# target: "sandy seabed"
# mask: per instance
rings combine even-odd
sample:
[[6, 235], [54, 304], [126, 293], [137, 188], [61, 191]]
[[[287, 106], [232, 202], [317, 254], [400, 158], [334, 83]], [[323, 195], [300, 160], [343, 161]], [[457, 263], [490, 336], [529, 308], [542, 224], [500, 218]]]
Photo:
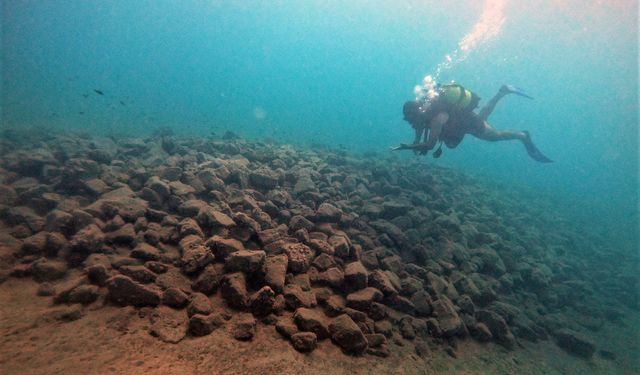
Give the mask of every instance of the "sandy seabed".
[[[0, 169], [0, 371], [7, 374], [327, 374], [638, 374], [637, 258], [610, 244], [604, 235], [574, 224], [550, 209], [554, 205], [541, 199], [524, 205], [517, 192], [502, 193], [451, 169], [421, 166], [379, 155], [357, 156], [323, 148], [307, 149], [234, 139], [179, 139], [164, 135], [143, 139], [102, 139], [89, 136], [10, 133], [3, 141]], [[627, 261], [616, 264], [607, 261], [613, 254]]]

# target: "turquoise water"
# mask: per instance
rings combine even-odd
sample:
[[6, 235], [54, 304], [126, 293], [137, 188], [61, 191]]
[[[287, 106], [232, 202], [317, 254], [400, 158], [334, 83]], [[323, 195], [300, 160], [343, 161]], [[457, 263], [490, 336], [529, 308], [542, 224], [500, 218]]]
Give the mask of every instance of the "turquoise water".
[[459, 53], [438, 75], [439, 82], [458, 81], [488, 100], [503, 82], [516, 84], [536, 98], [532, 101], [513, 96], [503, 99], [489, 121], [498, 129], [528, 129], [539, 148], [557, 162], [541, 165], [530, 160], [518, 142], [486, 143], [468, 136], [456, 150], [445, 150], [442, 159], [423, 158], [423, 163], [453, 166], [515, 188], [534, 189], [563, 203], [558, 210], [575, 209], [586, 217], [599, 217], [615, 238], [625, 237], [629, 245], [637, 242], [638, 176], [638, 5], [636, 1], [585, 2], [576, 0], [504, 1], [237, 1], [6, 1], [2, 2], [2, 122], [4, 127], [42, 126], [63, 129], [79, 129], [101, 134], [149, 134], [158, 127], [169, 126], [178, 134], [203, 135], [231, 130], [248, 138], [269, 137], [297, 144], [325, 143], [353, 150], [387, 153], [390, 146], [413, 139], [412, 130], [402, 121], [401, 104], [414, 96], [412, 88], [453, 54], [467, 35], [481, 36], [462, 57]]

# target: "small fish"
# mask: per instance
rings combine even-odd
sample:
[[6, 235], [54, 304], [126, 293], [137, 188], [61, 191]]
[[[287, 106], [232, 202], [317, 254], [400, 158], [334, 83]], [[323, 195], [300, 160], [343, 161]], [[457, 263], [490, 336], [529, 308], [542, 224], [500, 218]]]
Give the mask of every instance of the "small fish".
[[83, 93], [82, 95], [84, 98], [88, 98], [88, 94], [87, 93]]
[[84, 115], [84, 112], [83, 111], [79, 111], [78, 114], [83, 115]]
[[103, 91], [102, 91], [98, 89], [94, 89], [93, 91], [99, 95], [104, 95]]
[[119, 101], [122, 106], [125, 106], [126, 105], [124, 101], [120, 100], [122, 101]]

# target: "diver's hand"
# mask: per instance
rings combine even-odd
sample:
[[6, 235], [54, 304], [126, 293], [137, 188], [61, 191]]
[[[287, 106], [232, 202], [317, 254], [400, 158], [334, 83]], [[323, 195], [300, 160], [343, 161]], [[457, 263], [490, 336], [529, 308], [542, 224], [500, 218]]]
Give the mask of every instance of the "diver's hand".
[[426, 143], [421, 143], [419, 144], [414, 144], [414, 153], [418, 155], [427, 155], [428, 151], [429, 151], [428, 147]]

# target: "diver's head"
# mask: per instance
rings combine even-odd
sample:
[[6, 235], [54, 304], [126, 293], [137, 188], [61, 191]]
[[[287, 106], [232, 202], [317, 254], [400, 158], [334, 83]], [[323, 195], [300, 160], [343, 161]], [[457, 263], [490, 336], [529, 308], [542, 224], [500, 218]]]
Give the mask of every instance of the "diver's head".
[[421, 123], [424, 119], [425, 113], [419, 101], [412, 100], [414, 101], [408, 101], [404, 103], [403, 110], [404, 120], [415, 126]]

